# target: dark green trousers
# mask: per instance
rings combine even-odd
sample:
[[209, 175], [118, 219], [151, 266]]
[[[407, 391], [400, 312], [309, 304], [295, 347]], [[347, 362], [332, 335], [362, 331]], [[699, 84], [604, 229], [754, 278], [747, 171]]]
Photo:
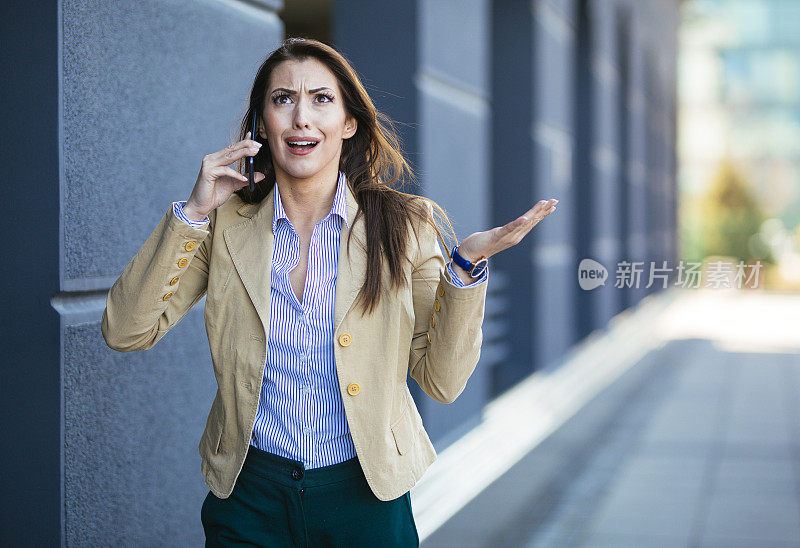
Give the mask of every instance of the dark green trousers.
[[271, 547], [376, 547], [419, 547], [419, 538], [413, 516], [409, 492], [391, 501], [381, 501], [371, 491], [356, 457], [342, 463], [306, 470], [301, 462], [260, 450], [251, 445], [231, 496], [222, 500], [209, 491], [202, 506], [201, 519], [208, 547], [249, 545]]

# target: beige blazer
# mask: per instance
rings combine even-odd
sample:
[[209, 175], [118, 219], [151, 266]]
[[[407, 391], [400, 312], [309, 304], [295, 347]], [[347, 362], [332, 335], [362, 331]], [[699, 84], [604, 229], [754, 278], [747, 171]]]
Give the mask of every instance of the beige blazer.
[[[397, 498], [412, 488], [437, 456], [407, 386], [407, 370], [429, 396], [442, 403], [451, 403], [461, 394], [479, 359], [487, 283], [462, 288], [453, 284], [434, 231], [425, 223], [412, 227], [419, 238], [412, 238], [409, 257], [416, 269], [406, 262], [404, 273], [409, 286], [383, 293], [377, 308], [365, 317], [354, 301], [366, 272], [364, 216], [354, 221], [358, 203], [348, 186], [346, 196], [348, 220], [353, 234], [349, 254], [346, 249], [348, 227], [342, 226], [335, 293], [334, 352], [339, 386], [351, 435], [363, 473], [376, 497], [384, 501]], [[209, 215], [210, 223], [204, 227], [191, 227], [176, 217], [171, 207], [110, 289], [100, 327], [108, 347], [122, 352], [150, 349], [206, 294], [205, 323], [218, 388], [200, 442], [201, 470], [211, 491], [219, 498], [229, 498], [246, 457], [256, 417], [267, 354], [273, 239], [272, 225], [275, 189], [259, 204], [245, 204], [236, 194]]]

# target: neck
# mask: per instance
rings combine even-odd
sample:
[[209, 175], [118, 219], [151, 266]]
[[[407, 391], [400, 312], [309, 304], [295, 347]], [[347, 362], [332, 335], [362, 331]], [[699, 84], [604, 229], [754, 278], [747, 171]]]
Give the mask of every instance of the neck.
[[298, 230], [303, 229], [312, 229], [317, 222], [325, 217], [331, 210], [336, 191], [338, 179], [338, 166], [334, 165], [335, 170], [327, 168], [308, 178], [296, 178], [282, 171], [276, 171], [276, 180], [282, 205], [293, 226]]

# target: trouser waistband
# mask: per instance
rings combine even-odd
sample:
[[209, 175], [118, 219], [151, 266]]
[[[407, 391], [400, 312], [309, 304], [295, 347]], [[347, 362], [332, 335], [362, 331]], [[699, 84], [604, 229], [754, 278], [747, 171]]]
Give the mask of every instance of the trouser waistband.
[[358, 458], [354, 457], [346, 461], [318, 468], [306, 469], [302, 462], [259, 449], [250, 444], [242, 469], [269, 480], [275, 481], [288, 486], [299, 487], [310, 487], [328, 484], [356, 477], [363, 474]]

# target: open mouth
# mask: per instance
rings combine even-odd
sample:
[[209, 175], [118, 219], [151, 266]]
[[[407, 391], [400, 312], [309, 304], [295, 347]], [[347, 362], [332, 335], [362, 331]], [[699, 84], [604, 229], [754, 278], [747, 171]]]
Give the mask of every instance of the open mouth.
[[318, 143], [318, 141], [287, 141], [287, 145], [292, 149], [299, 150], [310, 150], [314, 148]]

